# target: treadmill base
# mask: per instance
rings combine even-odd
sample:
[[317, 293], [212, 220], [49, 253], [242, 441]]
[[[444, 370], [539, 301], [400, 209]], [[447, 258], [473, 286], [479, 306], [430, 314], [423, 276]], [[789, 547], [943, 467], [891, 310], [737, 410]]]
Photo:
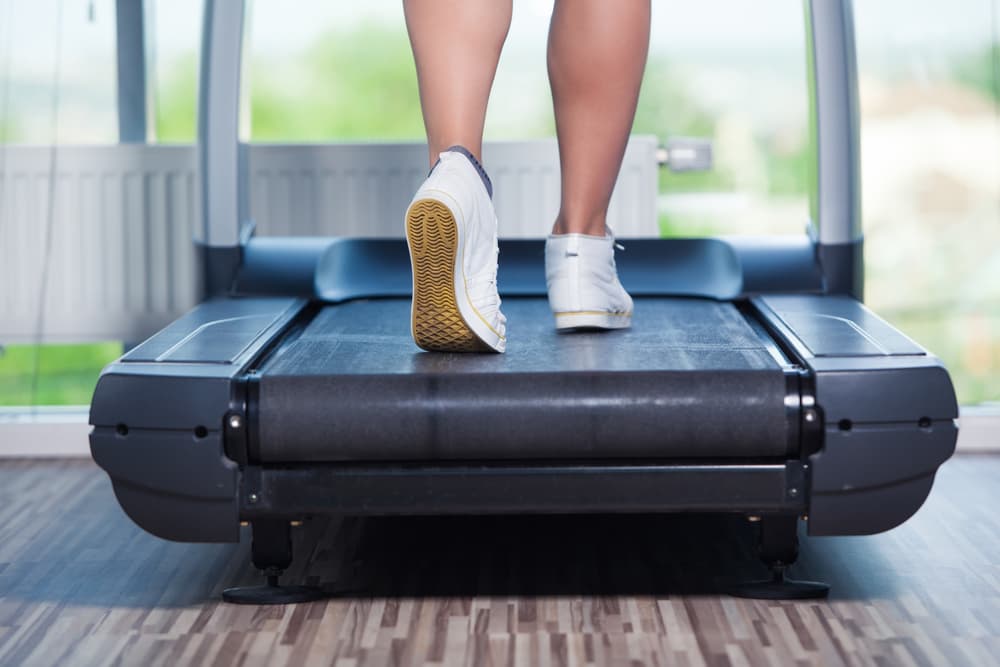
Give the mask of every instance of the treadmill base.
[[758, 599], [810, 599], [827, 597], [830, 586], [821, 582], [790, 580], [784, 575], [788, 566], [796, 561], [798, 554], [798, 517], [794, 515], [779, 515], [758, 516], [758, 555], [771, 572], [771, 579], [756, 581], [736, 583], [729, 587], [729, 593], [736, 597]]
[[291, 563], [293, 555], [290, 522], [285, 520], [264, 520], [253, 521], [252, 556], [253, 564], [266, 576], [266, 584], [262, 586], [237, 587], [225, 589], [222, 595], [223, 600], [229, 603], [262, 605], [279, 604], [289, 604], [316, 601], [329, 596], [319, 588], [308, 586], [281, 586], [278, 582], [281, 575]]
[[328, 597], [319, 587], [305, 586], [284, 586], [278, 585], [278, 575], [268, 575], [266, 585], [259, 586], [237, 587], [225, 589], [222, 594], [223, 600], [228, 603], [255, 605], [290, 604], [315, 601]]

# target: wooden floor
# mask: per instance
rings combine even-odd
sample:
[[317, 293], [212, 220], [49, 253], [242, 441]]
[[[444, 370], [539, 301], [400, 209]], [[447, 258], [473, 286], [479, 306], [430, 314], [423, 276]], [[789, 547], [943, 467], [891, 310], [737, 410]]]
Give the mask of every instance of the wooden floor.
[[297, 529], [298, 564], [288, 579], [320, 584], [342, 592], [336, 599], [304, 605], [266, 608], [228, 605], [219, 601], [221, 588], [258, 581], [248, 561], [247, 534], [242, 545], [171, 544], [143, 533], [120, 512], [105, 475], [90, 462], [0, 461], [0, 665], [308, 664], [624, 665], [992, 665], [1000, 662], [1000, 457], [964, 456], [945, 464], [927, 505], [903, 527], [875, 537], [806, 539], [793, 576], [825, 580], [833, 587], [828, 601], [778, 602], [738, 600], [717, 593], [726, 579], [764, 575], [752, 554], [751, 526], [737, 517], [669, 516], [370, 519], [319, 522]]

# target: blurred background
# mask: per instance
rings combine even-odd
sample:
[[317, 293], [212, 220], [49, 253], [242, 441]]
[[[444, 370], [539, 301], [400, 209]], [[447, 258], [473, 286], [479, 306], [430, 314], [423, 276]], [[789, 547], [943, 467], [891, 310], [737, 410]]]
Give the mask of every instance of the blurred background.
[[[962, 405], [1000, 405], [1000, 0], [857, 0], [855, 20], [861, 88], [863, 213], [866, 239], [866, 301], [874, 310], [943, 358], [952, 373]], [[808, 105], [804, 21], [800, 0], [703, 0], [698, 2], [654, 1], [652, 44], [634, 133], [707, 137], [714, 141], [715, 169], [707, 173], [676, 174], [661, 172], [658, 227], [664, 236], [801, 233], [808, 220]], [[249, 17], [246, 67], [245, 138], [257, 142], [296, 142], [424, 140], [415, 76], [399, 0], [335, 3], [324, 0], [253, 0]], [[0, 0], [0, 171], [4, 144], [117, 143], [114, 0]], [[513, 22], [493, 92], [486, 124], [486, 139], [530, 139], [555, 135], [545, 68], [545, 41], [552, 0], [515, 0]], [[201, 0], [148, 0], [156, 142], [194, 142]], [[88, 404], [100, 368], [121, 354], [121, 341], [81, 345], [8, 345], [0, 352], [0, 406]]]

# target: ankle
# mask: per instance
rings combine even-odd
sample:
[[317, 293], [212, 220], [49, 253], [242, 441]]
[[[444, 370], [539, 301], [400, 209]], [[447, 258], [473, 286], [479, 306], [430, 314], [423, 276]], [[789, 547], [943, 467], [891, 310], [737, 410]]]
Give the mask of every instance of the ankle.
[[457, 146], [468, 152], [478, 162], [482, 162], [482, 141], [456, 140], [448, 142], [428, 142], [428, 154], [430, 163], [432, 167], [437, 161], [440, 153], [453, 149]]
[[556, 235], [573, 234], [582, 234], [590, 236], [602, 237], [606, 235], [606, 228], [605, 217], [604, 213], [592, 216], [577, 216], [567, 215], [560, 212], [555, 221], [552, 228], [552, 234]]
[[489, 197], [492, 198], [493, 194], [493, 189], [491, 180], [476, 154], [472, 150], [461, 144], [454, 144], [439, 152], [439, 159], [432, 165], [428, 176], [432, 174], [440, 161], [440, 154], [447, 152], [457, 153], [463, 155], [468, 161], [477, 173]]

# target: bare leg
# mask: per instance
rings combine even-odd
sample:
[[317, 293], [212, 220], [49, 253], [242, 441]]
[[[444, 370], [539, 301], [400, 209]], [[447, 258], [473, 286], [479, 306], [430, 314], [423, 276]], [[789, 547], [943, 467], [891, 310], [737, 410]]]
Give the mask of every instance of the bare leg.
[[512, 0], [404, 0], [404, 11], [417, 71], [421, 103], [428, 140], [429, 161], [432, 165], [440, 152], [454, 145], [463, 146], [481, 160], [482, 137], [487, 104], [502, 47], [511, 23]]
[[607, 210], [633, 121], [649, 45], [650, 0], [626, 0], [620, 3], [601, 0], [556, 0], [549, 33], [548, 52], [548, 69], [553, 98], [560, 155], [562, 198], [560, 211], [553, 227], [554, 234], [579, 233], [604, 236]]

